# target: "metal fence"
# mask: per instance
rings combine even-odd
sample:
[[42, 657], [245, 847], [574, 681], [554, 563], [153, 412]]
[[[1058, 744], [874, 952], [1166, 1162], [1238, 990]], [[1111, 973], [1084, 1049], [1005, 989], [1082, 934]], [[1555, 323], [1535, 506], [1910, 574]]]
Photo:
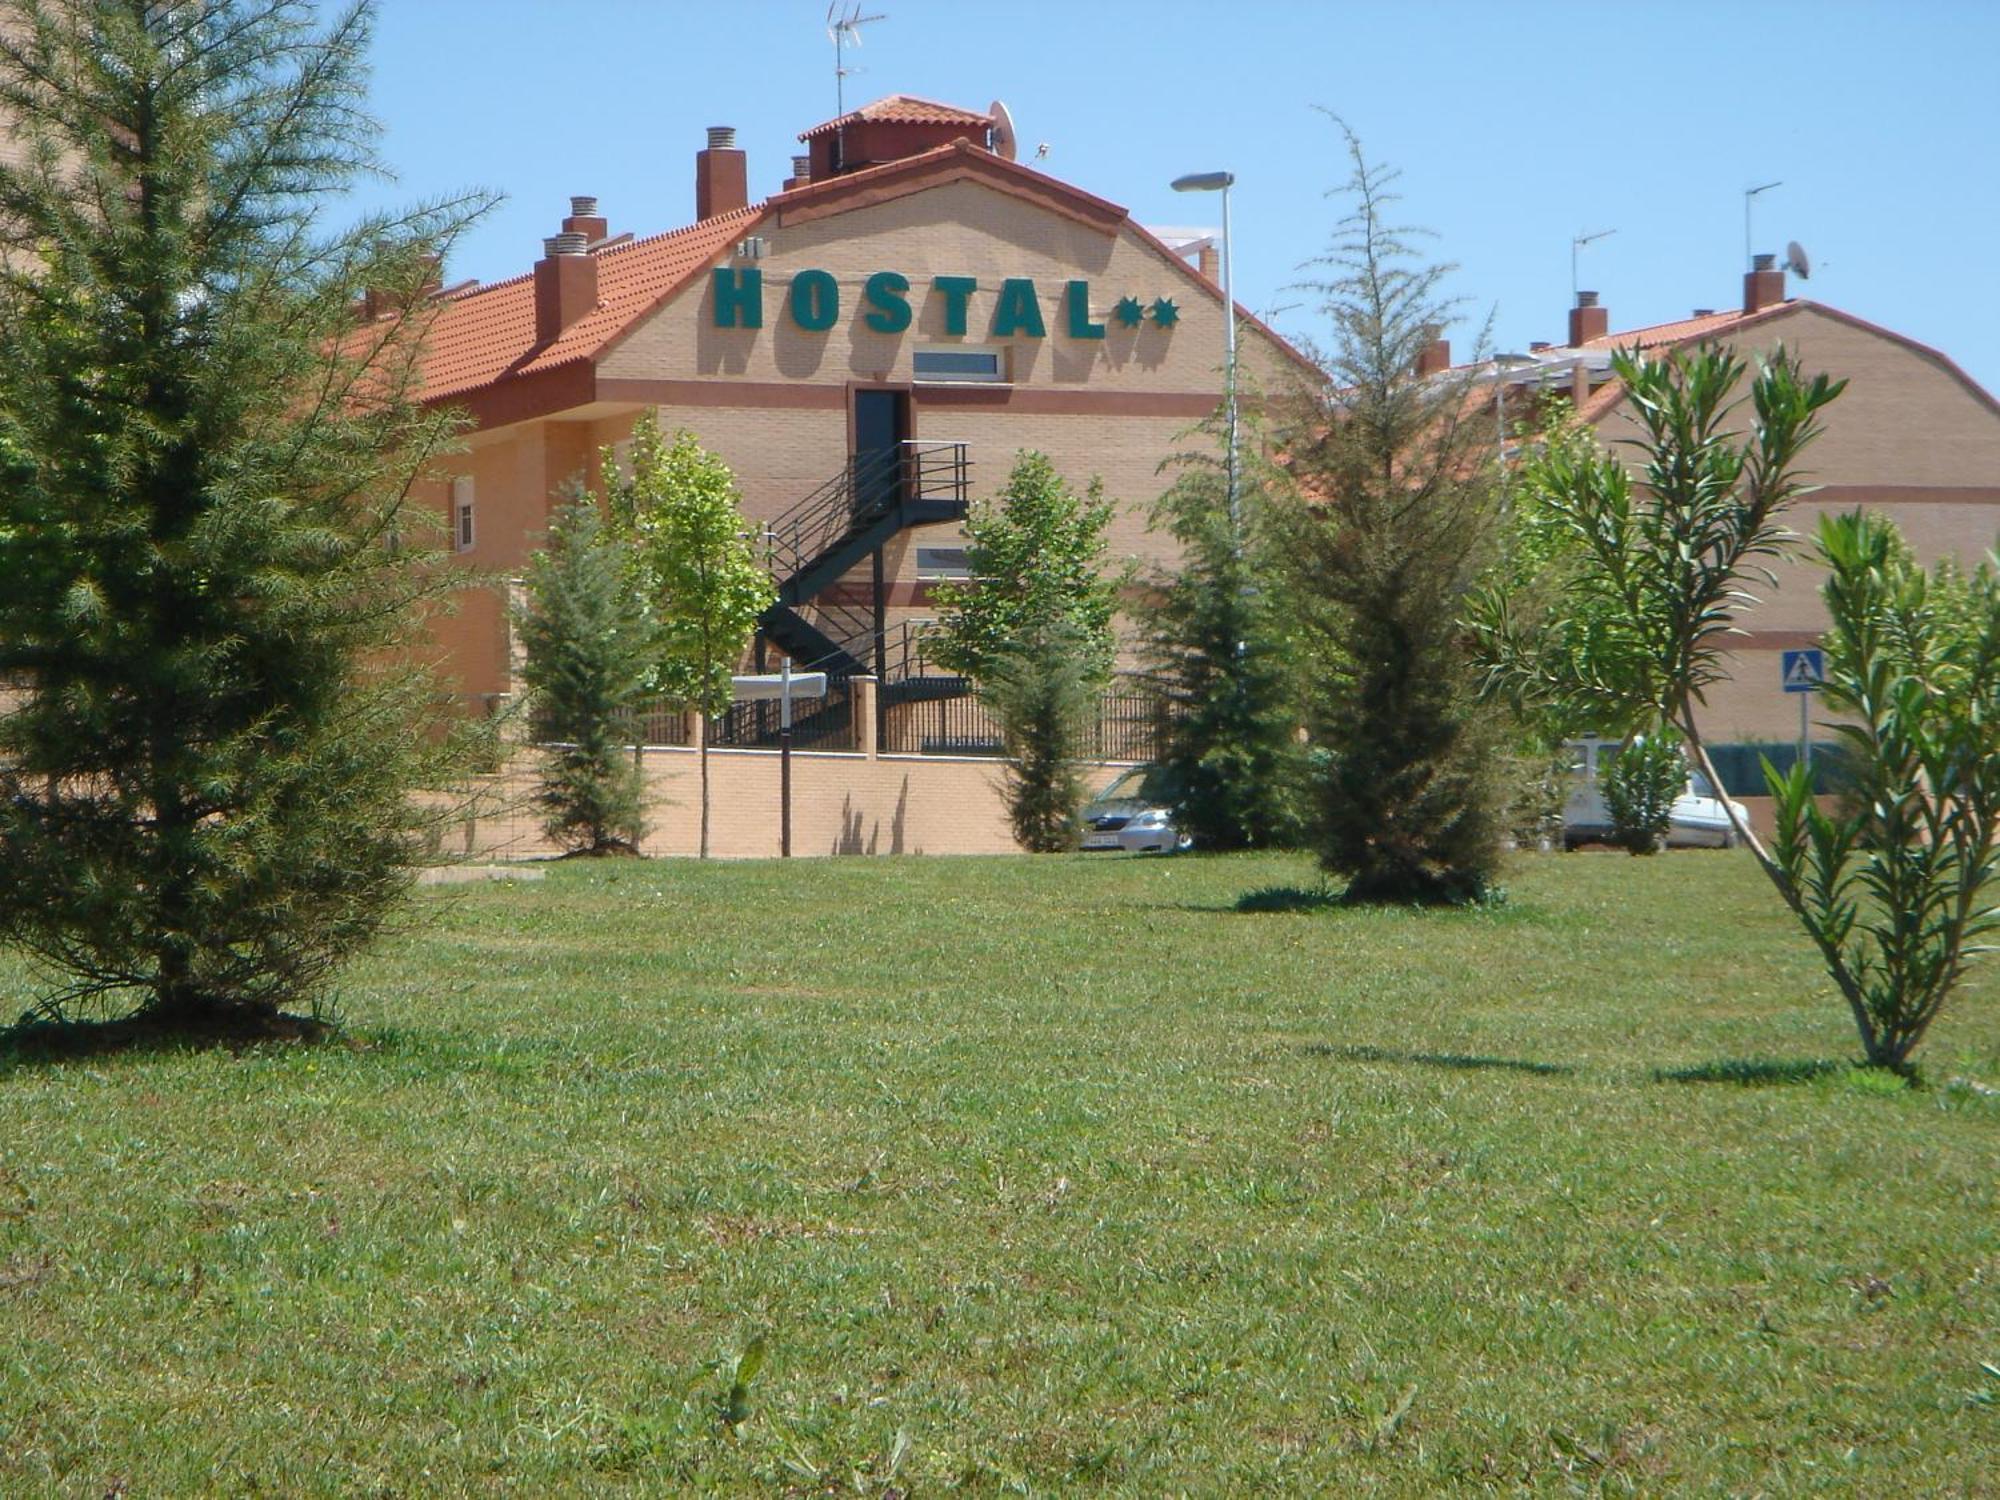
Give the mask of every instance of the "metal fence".
[[[614, 737], [615, 743], [657, 746], [686, 746], [691, 742], [687, 729], [687, 716], [680, 710], [656, 701], [641, 705], [617, 727]], [[529, 718], [528, 731], [530, 743], [545, 745], [557, 743], [562, 739], [551, 730], [544, 715], [534, 712]]]
[[[988, 709], [970, 694], [901, 704], [886, 711], [880, 749], [885, 753], [1000, 757], [1006, 753], [1000, 726]], [[1160, 695], [1133, 679], [1121, 679], [1105, 692], [1081, 729], [1079, 755], [1086, 760], [1146, 763], [1158, 758], [1170, 710]]]
[[[794, 699], [792, 747], [799, 750], [850, 751], [860, 748], [854, 713], [853, 689], [842, 679], [830, 679], [823, 699]], [[782, 705], [775, 700], [753, 700], [734, 703], [726, 713], [709, 719], [708, 743], [715, 748], [774, 749], [780, 746]]]

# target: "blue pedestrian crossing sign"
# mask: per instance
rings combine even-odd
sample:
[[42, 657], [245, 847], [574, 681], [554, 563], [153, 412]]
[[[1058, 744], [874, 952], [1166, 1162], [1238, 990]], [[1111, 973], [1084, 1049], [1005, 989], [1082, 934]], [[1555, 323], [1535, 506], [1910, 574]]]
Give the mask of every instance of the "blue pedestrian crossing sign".
[[1788, 693], [1808, 693], [1818, 690], [1824, 682], [1824, 655], [1819, 648], [1783, 650], [1781, 670], [1783, 690]]

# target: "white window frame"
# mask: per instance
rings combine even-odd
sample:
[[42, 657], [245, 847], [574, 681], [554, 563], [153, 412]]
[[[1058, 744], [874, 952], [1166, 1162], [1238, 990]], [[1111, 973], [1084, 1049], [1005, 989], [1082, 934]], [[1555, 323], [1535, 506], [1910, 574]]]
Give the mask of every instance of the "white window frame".
[[471, 552], [476, 544], [475, 495], [473, 477], [461, 475], [452, 480], [452, 531], [454, 550], [461, 554]]
[[[1006, 345], [926, 346], [915, 350], [912, 357], [913, 381], [918, 384], [1011, 384], [1010, 347]], [[925, 373], [917, 362], [927, 356], [947, 356], [962, 357], [967, 355], [984, 355], [993, 357], [995, 367], [989, 372], [971, 372]]]

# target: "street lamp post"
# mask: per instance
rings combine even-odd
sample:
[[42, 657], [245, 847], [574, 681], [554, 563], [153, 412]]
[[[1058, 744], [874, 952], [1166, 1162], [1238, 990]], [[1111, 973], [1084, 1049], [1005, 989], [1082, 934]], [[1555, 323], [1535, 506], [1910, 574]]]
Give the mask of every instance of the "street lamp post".
[[1218, 171], [1183, 175], [1172, 182], [1171, 187], [1178, 192], [1220, 191], [1222, 195], [1222, 289], [1225, 306], [1224, 331], [1226, 416], [1226, 502], [1232, 549], [1240, 555], [1242, 544], [1239, 493], [1236, 317], [1232, 286], [1233, 263], [1229, 190], [1235, 180], [1232, 172]]

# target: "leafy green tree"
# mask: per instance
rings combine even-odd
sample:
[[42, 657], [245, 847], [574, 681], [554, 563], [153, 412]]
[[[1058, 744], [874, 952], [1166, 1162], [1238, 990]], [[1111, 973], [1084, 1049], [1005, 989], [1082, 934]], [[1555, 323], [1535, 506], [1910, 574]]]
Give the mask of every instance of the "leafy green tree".
[[1948, 565], [1927, 576], [1887, 519], [1855, 513], [1823, 518], [1816, 541], [1829, 573], [1823, 590], [1830, 617], [1824, 695], [1853, 785], [1836, 809], [1823, 811], [1813, 798], [1811, 770], [1802, 763], [1783, 776], [1764, 763], [1777, 815], [1767, 867], [1815, 943], [1853, 1016], [1869, 1064], [1907, 1073], [1909, 1059], [2000, 921], [1989, 894], [2000, 858], [2000, 580], [1989, 565], [1964, 576]]
[[1393, 175], [1369, 164], [1352, 132], [1346, 132], [1354, 206], [1324, 258], [1329, 277], [1315, 284], [1333, 328], [1324, 386], [1302, 393], [1280, 445], [1301, 498], [1285, 541], [1295, 605], [1307, 630], [1318, 637], [1311, 723], [1317, 743], [1318, 844], [1322, 866], [1347, 878], [1347, 902], [1461, 903], [1484, 897], [1497, 867], [1505, 820], [1499, 714], [1479, 702], [1478, 683], [1458, 621], [1466, 598], [1493, 556], [1495, 524], [1490, 429], [1475, 421], [1465, 381], [1417, 376], [1417, 357], [1450, 314], [1439, 287], [1449, 267], [1422, 264], [1405, 232], [1386, 220]]
[[1268, 535], [1260, 493], [1253, 491], [1241, 506], [1245, 524], [1232, 528], [1227, 512], [1224, 477], [1210, 466], [1184, 471], [1155, 507], [1154, 526], [1174, 537], [1183, 557], [1178, 571], [1156, 574], [1145, 614], [1150, 673], [1171, 706], [1160, 755], [1179, 791], [1174, 826], [1205, 850], [1290, 846], [1301, 837], [1304, 762], [1297, 735], [1301, 720], [1296, 677], [1282, 631], [1276, 570], [1265, 557]]
[[[1855, 514], [1823, 520], [1818, 540], [1828, 614], [1826, 706], [1837, 714], [1848, 793], [1832, 811], [1815, 803], [1809, 767], [1764, 771], [1775, 801], [1775, 831], [1769, 848], [1745, 825], [1735, 829], [1814, 942], [1853, 1016], [1868, 1064], [1902, 1073], [1994, 926], [1991, 889], [2000, 820], [2000, 583], [1989, 566], [1968, 575], [1946, 566], [1927, 576], [1887, 520]], [[1632, 623], [1628, 656], [1581, 685], [1635, 712], [1655, 708], [1681, 731], [1693, 757], [1719, 787], [1696, 721], [1704, 689], [1723, 675], [1722, 657], [1752, 580], [1773, 581], [1764, 561], [1791, 550], [1782, 513], [1805, 492], [1800, 458], [1819, 432], [1819, 411], [1839, 396], [1845, 383], [1802, 373], [1795, 358], [1780, 349], [1749, 380], [1755, 421], [1747, 436], [1733, 428], [1747, 366], [1728, 349], [1706, 348], [1657, 360], [1621, 355], [1615, 363], [1641, 425], [1646, 498], [1638, 501], [1623, 466], [1607, 456], [1579, 466], [1557, 509], [1590, 559], [1575, 585], [1616, 602]], [[1543, 642], [1496, 606], [1475, 622], [1494, 670], [1527, 686], [1575, 689]]]
[[[410, 663], [425, 600], [458, 581], [408, 544], [424, 529], [410, 491], [455, 424], [420, 407], [415, 376], [432, 266], [470, 205], [448, 204], [330, 232], [323, 218], [341, 188], [374, 166], [364, 83], [371, 11], [357, 6], [322, 30], [304, 3], [9, 0], [0, 34], [0, 108], [25, 148], [19, 166], [0, 166], [0, 614], [0, 676], [13, 688], [0, 722], [0, 936], [40, 960], [54, 979], [36, 1014], [139, 1012], [152, 1028], [199, 1035], [276, 1026], [279, 1007], [312, 1001], [397, 908], [431, 822], [412, 792], [448, 779], [454, 746], [436, 733], [438, 686]], [[364, 290], [400, 316], [355, 325]]]
[[1573, 449], [1548, 471], [1546, 515], [1572, 560], [1562, 582], [1569, 610], [1590, 624], [1524, 614], [1505, 590], [1483, 590], [1469, 602], [1467, 614], [1489, 682], [1514, 701], [1559, 705], [1572, 715], [1627, 730], [1660, 721], [1684, 734], [1690, 753], [1704, 755], [1693, 715], [1708, 687], [1727, 674], [1722, 661], [1752, 583], [1775, 584], [1768, 563], [1788, 552], [1791, 539], [1781, 512], [1806, 489], [1800, 474], [1801, 454], [1818, 433], [1817, 411], [1838, 396], [1845, 383], [1802, 375], [1795, 359], [1780, 351], [1756, 374], [1748, 393], [1758, 421], [1747, 438], [1731, 427], [1747, 365], [1730, 350], [1707, 345], [1659, 358], [1614, 355], [1613, 365], [1642, 433], [1630, 442], [1643, 461], [1640, 485], [1619, 458], [1588, 448]]
[[1023, 451], [996, 501], [977, 507], [967, 523], [969, 582], [939, 586], [938, 658], [944, 665], [975, 678], [982, 700], [1000, 723], [1008, 753], [1008, 803], [1018, 838], [1032, 852], [1052, 852], [1074, 847], [1083, 792], [1078, 770], [1087, 715], [1108, 679], [1115, 645], [1111, 627], [1118, 581], [1105, 573], [1105, 534], [1113, 512], [1095, 479], [1082, 497], [1068, 487], [1044, 454]]
[[1008, 769], [1006, 796], [1010, 822], [1018, 842], [1031, 853], [1058, 853], [1076, 848], [1080, 837], [1079, 812], [1086, 795], [1077, 740], [1103, 689], [1103, 675], [1093, 668], [1090, 649], [1074, 622], [1059, 619], [1025, 627], [1027, 632], [989, 660], [980, 692], [1001, 728]]
[[[632, 547], [635, 576], [654, 619], [656, 651], [650, 687], [669, 704], [710, 717], [725, 712], [733, 700], [732, 676], [747, 648], [759, 616], [777, 598], [774, 584], [759, 559], [730, 469], [684, 429], [669, 440], [650, 411], [634, 423], [628, 473], [620, 475], [615, 454], [607, 448], [601, 457], [609, 482], [612, 531]], [[707, 735], [700, 749], [700, 856], [708, 857], [711, 807]]]
[[524, 673], [537, 739], [547, 744], [538, 793], [549, 838], [568, 851], [592, 855], [635, 853], [644, 831], [642, 778], [638, 761], [623, 750], [638, 739], [637, 719], [655, 668], [656, 648], [652, 618], [634, 582], [631, 548], [607, 530], [597, 505], [578, 488], [555, 514], [545, 548], [534, 555], [527, 578], [527, 600], [518, 625], [525, 652]]

